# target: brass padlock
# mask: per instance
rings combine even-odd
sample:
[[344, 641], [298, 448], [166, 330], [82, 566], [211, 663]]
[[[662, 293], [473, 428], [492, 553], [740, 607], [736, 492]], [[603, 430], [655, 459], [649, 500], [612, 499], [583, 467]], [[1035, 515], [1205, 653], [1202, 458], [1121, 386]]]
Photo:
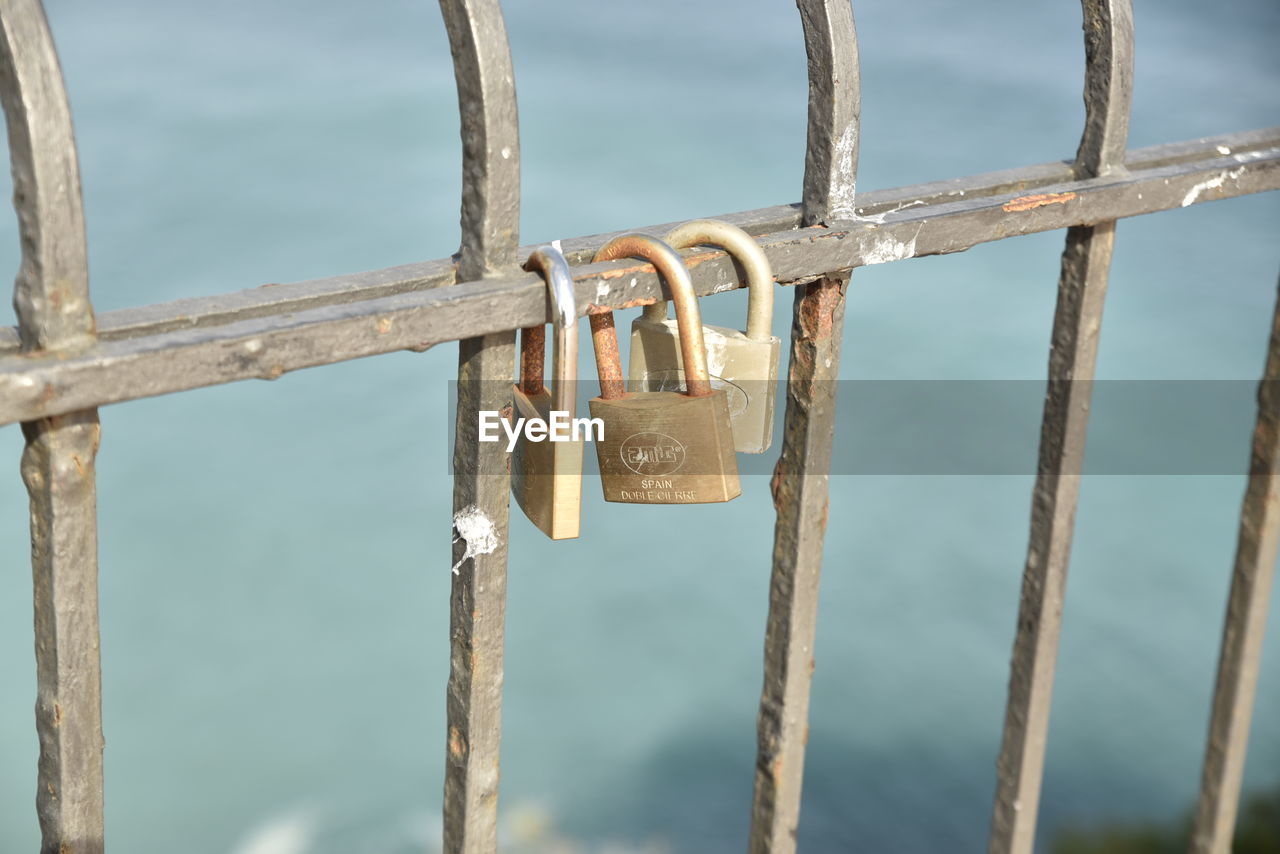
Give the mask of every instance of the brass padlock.
[[634, 256], [649, 260], [666, 281], [675, 303], [684, 363], [688, 368], [685, 391], [625, 391], [612, 311], [589, 315], [602, 395], [589, 401], [591, 415], [603, 421], [603, 438], [596, 441], [604, 498], [613, 502], [668, 504], [723, 502], [739, 496], [740, 490], [727, 398], [723, 390], [713, 389], [708, 376], [698, 304], [689, 275], [678, 253], [657, 238], [631, 233], [611, 240], [595, 254], [595, 262]]
[[524, 269], [541, 271], [547, 280], [549, 300], [553, 317], [552, 384], [549, 391], [544, 382], [545, 327], [541, 325], [521, 330], [520, 382], [513, 389], [514, 415], [526, 419], [540, 419], [552, 429], [564, 423], [569, 433], [530, 442], [525, 430], [517, 430], [511, 460], [511, 488], [516, 501], [529, 519], [553, 540], [579, 537], [583, 443], [575, 425], [578, 336], [573, 280], [567, 262], [559, 249], [544, 245], [532, 253]]
[[[677, 250], [700, 244], [721, 246], [740, 262], [746, 271], [749, 288], [748, 318], [746, 331], [710, 326], [702, 326], [712, 386], [724, 390], [729, 402], [736, 452], [761, 454], [771, 446], [780, 348], [780, 340], [771, 333], [775, 281], [767, 258], [758, 244], [741, 228], [716, 220], [698, 220], [684, 224], [668, 234], [664, 240]], [[678, 389], [683, 373], [677, 322], [667, 319], [666, 302], [646, 306], [642, 317], [632, 322], [628, 385], [639, 392]]]

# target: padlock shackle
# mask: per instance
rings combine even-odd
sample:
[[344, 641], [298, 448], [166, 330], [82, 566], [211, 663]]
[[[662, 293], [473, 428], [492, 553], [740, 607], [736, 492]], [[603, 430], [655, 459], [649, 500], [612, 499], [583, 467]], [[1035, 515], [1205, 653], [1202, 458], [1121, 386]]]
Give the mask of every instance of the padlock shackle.
[[[705, 219], [687, 222], [668, 233], [664, 240], [677, 250], [699, 245], [713, 245], [724, 249], [742, 265], [746, 273], [749, 290], [748, 315], [745, 333], [748, 339], [758, 341], [772, 340], [772, 324], [774, 301], [774, 278], [768, 258], [758, 243], [744, 230], [727, 222]], [[667, 313], [666, 303], [661, 301], [645, 308], [643, 316], [650, 321], [664, 321]]]
[[[593, 263], [628, 257], [640, 257], [652, 264], [670, 289], [676, 312], [685, 377], [685, 394], [690, 397], [704, 397], [712, 394], [699, 306], [689, 273], [678, 252], [659, 239], [644, 234], [627, 234], [611, 239], [594, 256]], [[625, 395], [620, 356], [612, 312], [591, 314], [592, 334], [603, 399], [617, 399]]]
[[[578, 336], [576, 302], [572, 275], [566, 259], [560, 250], [550, 245], [543, 245], [533, 251], [524, 265], [524, 270], [541, 272], [546, 281], [553, 330], [551, 410], [565, 412], [571, 420], [576, 411], [576, 371], [578, 356]], [[544, 388], [545, 326], [539, 325], [521, 330], [521, 355], [520, 388], [527, 395], [539, 394]]]

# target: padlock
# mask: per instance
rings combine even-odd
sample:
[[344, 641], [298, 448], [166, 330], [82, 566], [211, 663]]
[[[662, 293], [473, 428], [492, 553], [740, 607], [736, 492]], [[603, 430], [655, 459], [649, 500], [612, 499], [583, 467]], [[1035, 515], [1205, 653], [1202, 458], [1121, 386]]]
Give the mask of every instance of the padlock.
[[689, 274], [677, 252], [657, 238], [631, 233], [611, 240], [594, 255], [596, 263], [634, 255], [649, 261], [666, 281], [675, 304], [685, 365], [689, 366], [683, 391], [625, 391], [612, 311], [589, 315], [602, 394], [589, 402], [591, 415], [603, 422], [603, 437], [596, 441], [604, 498], [613, 502], [668, 504], [723, 502], [739, 496], [740, 490], [727, 398], [723, 390], [713, 389], [708, 376], [699, 309]]
[[517, 433], [511, 459], [511, 488], [516, 501], [528, 518], [551, 539], [571, 539], [579, 536], [583, 442], [575, 424], [578, 335], [573, 281], [567, 262], [559, 249], [544, 245], [532, 253], [524, 269], [540, 271], [546, 278], [553, 321], [552, 384], [549, 391], [544, 382], [545, 328], [541, 325], [521, 330], [520, 382], [513, 389], [513, 413], [523, 419], [540, 419], [554, 429], [560, 424], [567, 424], [567, 430], [538, 441], [530, 441], [523, 429]]
[[[680, 226], [666, 236], [665, 241], [677, 250], [701, 244], [721, 246], [743, 265], [749, 286], [748, 319], [746, 331], [710, 326], [702, 326], [712, 386], [724, 390], [729, 402], [736, 452], [762, 454], [771, 445], [781, 340], [771, 334], [774, 280], [769, 261], [756, 241], [740, 228], [717, 220], [696, 220]], [[629, 387], [640, 392], [677, 389], [683, 375], [678, 323], [668, 319], [665, 301], [645, 307], [643, 316], [633, 321], [629, 365]]]

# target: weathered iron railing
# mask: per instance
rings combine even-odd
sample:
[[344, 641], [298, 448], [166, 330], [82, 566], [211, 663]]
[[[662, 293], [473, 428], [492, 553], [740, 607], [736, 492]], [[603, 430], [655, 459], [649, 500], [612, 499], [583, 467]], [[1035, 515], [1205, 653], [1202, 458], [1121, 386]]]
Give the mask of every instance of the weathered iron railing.
[[[460, 340], [454, 510], [482, 513], [495, 526], [497, 547], [480, 555], [454, 547], [444, 833], [447, 852], [495, 851], [509, 488], [497, 444], [476, 442], [476, 410], [504, 407], [500, 387], [513, 373], [515, 329], [547, 321], [543, 284], [518, 268], [519, 146], [513, 70], [499, 0], [440, 0], [455, 59], [464, 148], [461, 252], [453, 259], [108, 313], [96, 322], [89, 299], [81, 194], [69, 107], [40, 0], [0, 0], [2, 85], [23, 254], [15, 293], [18, 327], [0, 330], [0, 424], [21, 422], [27, 443], [21, 468], [31, 499], [40, 753], [37, 804], [45, 852], [98, 852], [104, 847], [94, 461], [101, 405]], [[759, 238], [782, 284], [796, 286], [784, 438], [772, 485], [777, 515], [750, 850], [789, 853], [796, 845], [823, 534], [825, 529], [845, 288], [854, 267], [966, 249], [981, 242], [1059, 228], [1068, 229], [1050, 350], [1048, 387], [989, 850], [1030, 854], [1033, 846], [1063, 597], [1087, 426], [1089, 392], [1092, 379], [1116, 219], [1280, 187], [1280, 127], [1125, 152], [1132, 77], [1133, 24], [1129, 0], [1084, 0], [1086, 124], [1076, 160], [855, 196], [859, 101], [857, 43], [849, 0], [799, 0], [808, 57], [809, 121], [802, 203], [725, 216]], [[1280, 397], [1280, 305], [1264, 374], [1191, 850], [1226, 854], [1232, 837], [1280, 524]], [[585, 264], [608, 234], [563, 242], [574, 269], [579, 313], [650, 303], [662, 294], [653, 268], [630, 261]], [[724, 252], [699, 250], [687, 255], [698, 294], [710, 295], [740, 286]]]

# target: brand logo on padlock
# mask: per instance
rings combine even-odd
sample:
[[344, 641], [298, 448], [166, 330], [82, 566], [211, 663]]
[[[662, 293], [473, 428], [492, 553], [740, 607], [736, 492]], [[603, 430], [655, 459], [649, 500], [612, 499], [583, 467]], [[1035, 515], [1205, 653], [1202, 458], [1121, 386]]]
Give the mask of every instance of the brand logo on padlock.
[[676, 439], [664, 433], [654, 432], [643, 432], [633, 434], [623, 441], [620, 447], [620, 456], [624, 464], [632, 471], [639, 475], [655, 476], [671, 474], [679, 470], [684, 463], [686, 456], [685, 446]]

